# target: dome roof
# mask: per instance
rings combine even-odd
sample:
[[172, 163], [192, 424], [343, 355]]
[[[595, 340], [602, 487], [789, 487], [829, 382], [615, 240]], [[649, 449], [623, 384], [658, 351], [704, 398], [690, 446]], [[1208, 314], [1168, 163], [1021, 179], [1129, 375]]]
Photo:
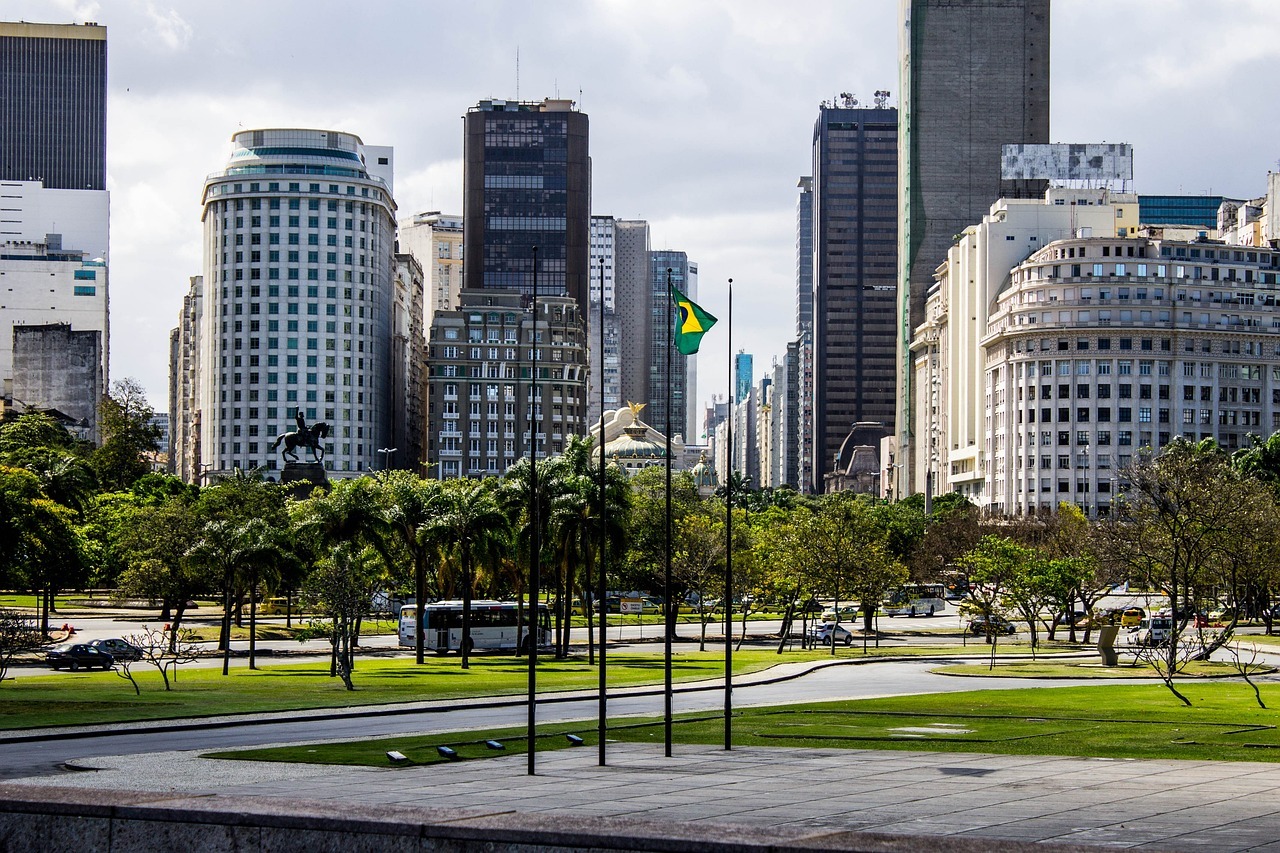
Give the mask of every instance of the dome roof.
[[604, 449], [607, 455], [616, 457], [621, 460], [630, 459], [645, 459], [664, 458], [666, 451], [665, 444], [651, 439], [647, 437], [648, 428], [641, 425], [635, 425], [626, 427], [623, 435], [607, 443]]
[[691, 473], [695, 486], [702, 487], [716, 487], [718, 484], [716, 473], [713, 467], [707, 464], [705, 452], [700, 454], [699, 462], [691, 469]]

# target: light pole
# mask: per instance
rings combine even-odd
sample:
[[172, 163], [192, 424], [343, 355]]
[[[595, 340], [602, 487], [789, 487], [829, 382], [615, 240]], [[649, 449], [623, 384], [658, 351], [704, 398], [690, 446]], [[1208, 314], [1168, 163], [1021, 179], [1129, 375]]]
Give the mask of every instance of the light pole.
[[376, 453], [383, 454], [384, 470], [390, 470], [390, 460], [398, 448], [394, 447], [389, 448], [379, 448]]

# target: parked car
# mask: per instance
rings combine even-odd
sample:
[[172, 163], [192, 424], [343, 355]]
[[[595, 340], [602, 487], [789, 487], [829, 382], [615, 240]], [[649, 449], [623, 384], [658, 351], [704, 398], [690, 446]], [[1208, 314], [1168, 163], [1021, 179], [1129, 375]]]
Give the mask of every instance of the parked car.
[[993, 634], [1000, 634], [1011, 635], [1016, 633], [1016, 626], [1011, 622], [999, 616], [986, 617], [981, 615], [975, 617], [968, 622], [968, 632], [975, 636], [987, 636]]
[[809, 629], [809, 638], [812, 643], [824, 645], [830, 645], [834, 642], [838, 642], [848, 646], [853, 644], [854, 636], [850, 631], [837, 623], [831, 622], [823, 622]]
[[66, 667], [73, 671], [83, 668], [100, 667], [104, 670], [110, 669], [114, 662], [112, 655], [86, 643], [70, 643], [61, 645], [49, 650], [46, 655], [46, 663], [55, 670]]
[[1063, 612], [1056, 615], [1053, 621], [1054, 625], [1068, 626], [1074, 624], [1082, 628], [1088, 617], [1088, 613], [1082, 610], [1074, 610], [1069, 612]]
[[1138, 626], [1141, 621], [1146, 617], [1146, 613], [1144, 609], [1140, 607], [1129, 607], [1123, 611], [1120, 625], [1125, 628], [1132, 628]]
[[120, 638], [112, 638], [108, 639], [94, 639], [87, 644], [108, 654], [115, 660], [139, 661], [142, 656], [142, 650]]
[[833, 608], [828, 608], [823, 611], [820, 617], [822, 622], [833, 622], [838, 621], [843, 618], [848, 619], [854, 619], [860, 614], [860, 608], [858, 605], [851, 604], [847, 605], [841, 605], [838, 611]]

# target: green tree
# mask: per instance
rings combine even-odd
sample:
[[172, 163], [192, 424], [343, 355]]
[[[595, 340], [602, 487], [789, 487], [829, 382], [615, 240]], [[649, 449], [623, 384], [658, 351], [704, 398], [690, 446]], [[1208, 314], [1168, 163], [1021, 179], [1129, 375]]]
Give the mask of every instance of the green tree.
[[387, 538], [397, 543], [407, 554], [412, 565], [417, 613], [415, 637], [415, 653], [417, 664], [424, 664], [424, 626], [425, 606], [428, 595], [428, 572], [439, 563], [441, 541], [429, 534], [430, 526], [444, 508], [440, 481], [422, 479], [409, 471], [390, 471], [379, 474], [380, 491], [386, 515]]
[[158, 504], [133, 507], [118, 531], [116, 543], [118, 552], [126, 567], [119, 577], [119, 589], [126, 596], [159, 600], [162, 608], [160, 618], [172, 624], [169, 639], [175, 639], [179, 634], [189, 601], [211, 586], [209, 579], [189, 555], [191, 544], [199, 539], [202, 532], [202, 521], [193, 500], [184, 495], [176, 495]]
[[970, 584], [966, 607], [969, 613], [982, 619], [985, 626], [986, 640], [991, 646], [989, 668], [994, 668], [998, 642], [1000, 621], [1012, 615], [1011, 591], [1023, 583], [1027, 564], [1034, 557], [1030, 548], [1010, 538], [988, 534], [984, 536], [972, 550], [959, 559], [959, 563], [968, 576]]
[[65, 507], [49, 499], [41, 489], [38, 476], [24, 469], [0, 467], [0, 569], [10, 585], [35, 591], [40, 598], [41, 630], [47, 635], [54, 596], [61, 589], [82, 585], [85, 577], [85, 564], [79, 536], [73, 526], [73, 513]]
[[343, 541], [318, 561], [314, 569], [307, 577], [303, 586], [304, 599], [328, 618], [328, 624], [315, 626], [327, 634], [332, 647], [333, 673], [342, 680], [347, 690], [353, 691], [354, 651], [358, 644], [361, 619], [368, 610], [372, 595], [382, 582], [384, 573], [383, 558], [374, 548], [360, 545], [355, 539]]
[[510, 544], [511, 523], [500, 507], [489, 482], [461, 479], [449, 481], [442, 494], [442, 512], [426, 525], [425, 533], [439, 541], [449, 541], [448, 551], [461, 567], [463, 603], [461, 665], [463, 669], [469, 668], [469, 657], [472, 649], [471, 632], [471, 602], [474, 589], [476, 564]]
[[[717, 513], [713, 504], [708, 511], [690, 513], [681, 518], [674, 528], [673, 575], [687, 592], [692, 594], [700, 625], [699, 649], [705, 652], [706, 626], [716, 618], [716, 610], [708, 604], [718, 597], [716, 590], [722, 589], [726, 554], [726, 533], [722, 505]], [[731, 616], [731, 610], [726, 609], [726, 626]], [[729, 602], [721, 600], [723, 605], [729, 608]]]
[[155, 413], [147, 400], [142, 385], [130, 377], [114, 382], [109, 393], [105, 395], [99, 409], [99, 428], [102, 440], [90, 458], [100, 483], [106, 488], [117, 490], [126, 489], [152, 470], [148, 455], [157, 449], [160, 433], [158, 428], [150, 422]]

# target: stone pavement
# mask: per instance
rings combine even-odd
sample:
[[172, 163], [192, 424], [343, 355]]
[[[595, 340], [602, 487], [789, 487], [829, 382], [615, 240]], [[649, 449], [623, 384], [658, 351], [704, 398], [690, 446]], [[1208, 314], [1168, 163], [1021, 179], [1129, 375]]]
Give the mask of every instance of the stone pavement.
[[743, 748], [733, 750], [677, 745], [675, 758], [663, 758], [660, 746], [611, 743], [609, 767], [600, 768], [595, 748], [569, 749], [539, 754], [537, 777], [526, 777], [524, 755], [424, 767], [348, 768], [201, 759], [191, 752], [96, 758], [79, 763], [98, 770], [7, 781], [23, 791], [48, 786], [106, 791], [133, 790], [188, 796], [216, 797], [318, 801], [370, 807], [423, 807], [545, 820], [556, 817], [636, 819], [670, 827], [673, 823], [744, 830], [817, 832], [862, 831], [914, 837], [920, 849], [937, 848], [943, 837], [1190, 851], [1280, 850], [1280, 764], [1119, 760], [891, 751]]

